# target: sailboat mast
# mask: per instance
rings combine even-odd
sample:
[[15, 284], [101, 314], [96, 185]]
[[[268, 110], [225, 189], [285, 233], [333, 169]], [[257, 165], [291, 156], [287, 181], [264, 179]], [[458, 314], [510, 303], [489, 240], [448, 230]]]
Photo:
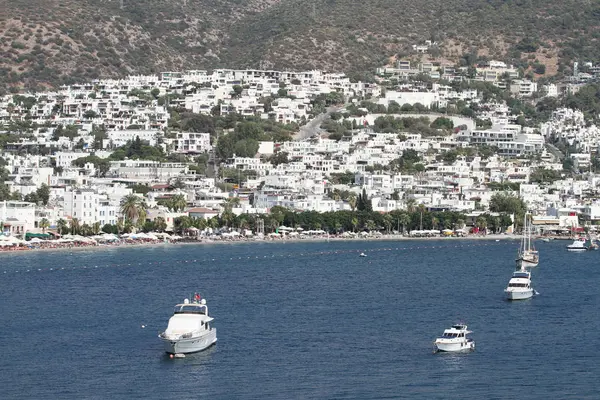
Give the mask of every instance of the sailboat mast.
[[525, 226], [527, 226], [527, 251], [531, 250], [531, 231], [529, 228], [529, 218], [527, 218], [527, 213], [525, 213]]

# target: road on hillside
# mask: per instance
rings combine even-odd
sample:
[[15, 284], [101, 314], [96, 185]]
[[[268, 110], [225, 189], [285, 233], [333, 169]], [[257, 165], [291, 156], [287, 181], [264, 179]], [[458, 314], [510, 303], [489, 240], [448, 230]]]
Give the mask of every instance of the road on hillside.
[[345, 106], [333, 106], [328, 108], [327, 108], [325, 113], [319, 115], [309, 122], [301, 127], [298, 133], [294, 136], [294, 140], [301, 140], [309, 138], [315, 135], [319, 135], [325, 131], [320, 128], [321, 124], [327, 119], [332, 112], [338, 112], [343, 110]]
[[549, 151], [559, 162], [563, 160], [565, 157], [563, 153], [555, 146], [553, 144], [547, 143], [546, 142], [546, 146]]

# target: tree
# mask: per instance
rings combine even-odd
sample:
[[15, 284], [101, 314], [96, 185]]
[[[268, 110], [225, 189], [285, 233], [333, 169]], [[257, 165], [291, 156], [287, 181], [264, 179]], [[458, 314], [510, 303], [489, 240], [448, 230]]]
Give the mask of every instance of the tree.
[[523, 200], [519, 197], [506, 193], [500, 192], [493, 195], [490, 200], [489, 207], [490, 211], [494, 212], [512, 214], [514, 215], [517, 225], [522, 220], [527, 208]]
[[40, 201], [39, 196], [38, 198], [37, 192], [33, 192], [24, 196], [23, 201], [31, 203], [38, 204]]
[[145, 201], [141, 198], [134, 194], [131, 194], [126, 196], [121, 200], [120, 209], [121, 214], [125, 217], [125, 222], [129, 222], [133, 225], [135, 225], [139, 222], [144, 223], [147, 212], [147, 207]]
[[78, 219], [76, 218], [72, 218], [70, 222], [70, 233], [74, 235], [76, 235], [80, 233], [80, 231], [81, 227]]
[[154, 229], [159, 232], [163, 232], [167, 229], [167, 225], [165, 219], [162, 217], [156, 217], [154, 221]]
[[100, 150], [104, 148], [104, 140], [108, 139], [108, 135], [104, 127], [100, 127], [94, 126], [91, 133], [94, 139], [93, 142], [93, 148], [96, 150]]
[[348, 204], [350, 205], [351, 209], [354, 212], [356, 210], [357, 204], [357, 198], [355, 193], [353, 192], [349, 195], [348, 200]]
[[[230, 197], [226, 199], [221, 203], [221, 204], [226, 212], [227, 211], [231, 212], [233, 208], [239, 206], [240, 202], [240, 201], [239, 197]], [[270, 212], [277, 214], [283, 213], [286, 211], [280, 211], [279, 209], [275, 208], [276, 206], [274, 207], [272, 207], [276, 210], [274, 212], [272, 208]]]
[[289, 162], [288, 157], [288, 153], [279, 151], [280, 152], [276, 152], [273, 156], [271, 156], [269, 160], [272, 165], [276, 166], [280, 164], [286, 164]]
[[478, 216], [476, 220], [476, 227], [480, 229], [478, 230], [485, 232], [487, 225], [487, 221], [485, 217], [481, 216]]
[[48, 220], [49, 219], [43, 218], [39, 221], [39, 228], [43, 229], [42, 230], [42, 232], [45, 232], [46, 230], [50, 225], [50, 224]]
[[49, 200], [50, 194], [50, 189], [48, 185], [44, 183], [36, 190], [36, 194], [38, 199], [43, 205], [47, 205]]
[[364, 211], [371, 212], [372, 210], [372, 204], [371, 200], [367, 197], [366, 189], [363, 188], [362, 194], [359, 194], [357, 201], [357, 210], [360, 211]]
[[243, 91], [243, 87], [239, 85], [234, 85], [232, 86], [232, 90], [233, 92], [232, 97], [237, 98], [239, 98], [241, 95]]
[[62, 235], [68, 233], [68, 226], [67, 221], [61, 218], [57, 220], [57, 229], [59, 234]]
[[453, 129], [454, 125], [452, 119], [451, 119], [444, 117], [438, 117], [432, 122], [430, 126], [433, 128], [438, 129]]
[[176, 217], [174, 220], [174, 228], [177, 232], [182, 233], [187, 229], [188, 229], [193, 226], [192, 221], [192, 219], [188, 216], [179, 216], [181, 217]]
[[357, 225], [358, 227], [358, 218], [354, 217], [352, 217], [351, 222], [353, 232], [357, 231], [356, 230]]
[[410, 216], [407, 214], [403, 212], [398, 217], [398, 222], [402, 227], [402, 231], [406, 231], [406, 227], [410, 224], [411, 220]]
[[155, 225], [154, 221], [146, 220], [142, 227], [142, 231], [145, 232], [150, 232], [155, 230]]
[[530, 175], [530, 183], [540, 183], [542, 184], [547, 183], [552, 183], [557, 180], [561, 180], [561, 175], [558, 171], [547, 169], [543, 167], [535, 169]]
[[172, 196], [168, 201], [168, 207], [175, 212], [182, 211], [187, 207], [187, 201], [185, 196], [181, 194], [179, 194]]
[[108, 224], [106, 224], [102, 227], [101, 231], [110, 234], [118, 234], [118, 230], [116, 225]]

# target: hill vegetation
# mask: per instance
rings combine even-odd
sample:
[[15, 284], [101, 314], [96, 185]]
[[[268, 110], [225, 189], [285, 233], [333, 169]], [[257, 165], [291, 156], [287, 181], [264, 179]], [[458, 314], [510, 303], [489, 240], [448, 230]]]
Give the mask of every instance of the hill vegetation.
[[391, 57], [416, 57], [410, 46], [429, 40], [438, 42], [424, 58], [435, 61], [451, 61], [471, 64], [486, 58], [503, 59], [545, 76], [564, 73], [573, 59], [600, 62], [599, 37], [600, 3], [580, 0], [551, 1], [545, 0], [451, 0], [444, 2], [429, 0], [414, 1], [374, 0], [359, 2], [336, 0], [177, 0], [170, 2], [154, 0], [0, 0], [0, 88], [16, 90], [21, 87], [35, 88], [96, 78], [121, 76], [130, 73], [149, 73], [190, 68], [245, 67], [342, 70], [360, 78], [377, 66], [388, 63]]

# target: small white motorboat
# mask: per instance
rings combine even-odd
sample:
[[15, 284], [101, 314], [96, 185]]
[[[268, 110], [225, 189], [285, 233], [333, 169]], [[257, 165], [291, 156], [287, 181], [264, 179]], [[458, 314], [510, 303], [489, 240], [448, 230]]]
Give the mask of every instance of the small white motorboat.
[[467, 325], [463, 324], [457, 324], [448, 329], [445, 329], [443, 335], [435, 340], [434, 344], [437, 351], [446, 352], [452, 352], [471, 351], [475, 349], [475, 341], [467, 336], [471, 331], [467, 330]]
[[174, 314], [169, 320], [167, 329], [158, 336], [163, 342], [165, 347], [165, 351], [170, 354], [179, 355], [197, 352], [206, 349], [217, 341], [216, 330], [211, 324], [214, 319], [209, 317], [208, 310], [205, 299], [200, 299], [199, 295], [196, 295], [192, 303], [186, 298], [183, 303], [175, 306]]
[[534, 289], [531, 286], [531, 272], [526, 270], [523, 268], [514, 272], [509, 282], [507, 287], [504, 291], [506, 295], [508, 300], [521, 300], [531, 298], [535, 293]]
[[586, 239], [584, 238], [581, 238], [574, 240], [573, 243], [567, 246], [567, 250], [571, 252], [583, 252], [588, 250], [589, 249], [586, 245]]
[[368, 256], [364, 253], [361, 253], [360, 252], [359, 257], [366, 257]]

